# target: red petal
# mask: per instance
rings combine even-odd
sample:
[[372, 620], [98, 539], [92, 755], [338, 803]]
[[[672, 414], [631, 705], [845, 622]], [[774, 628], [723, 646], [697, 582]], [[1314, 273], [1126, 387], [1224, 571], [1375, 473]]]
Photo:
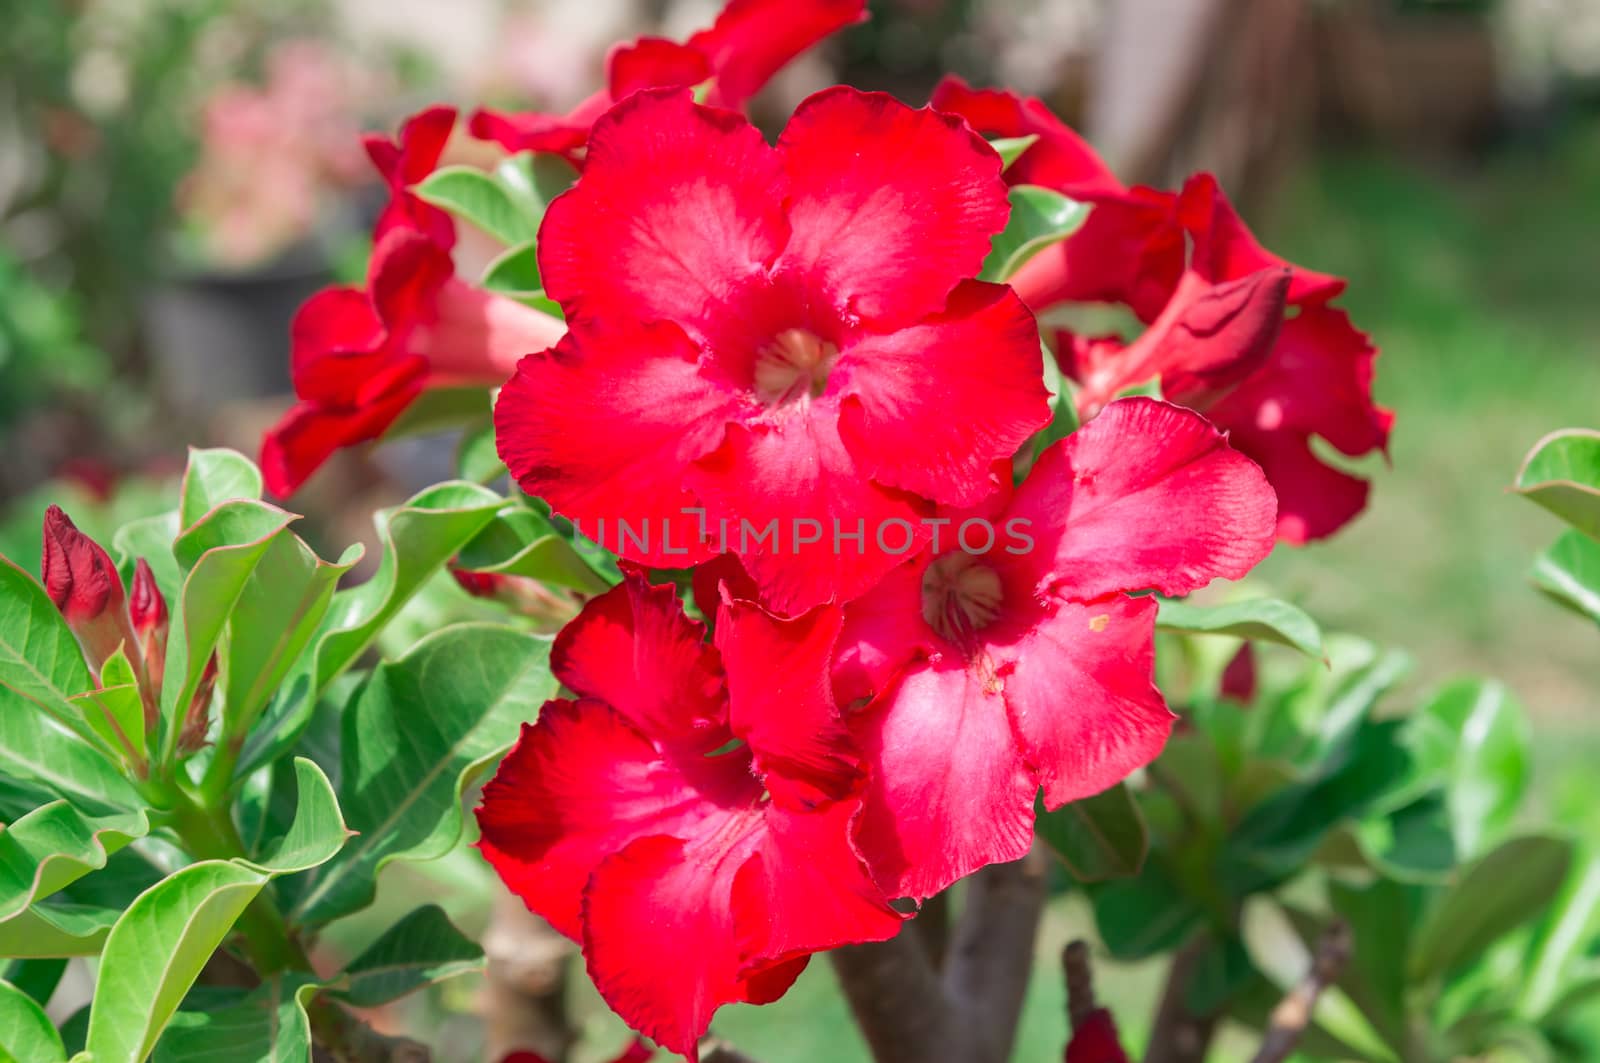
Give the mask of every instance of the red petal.
[[576, 164], [581, 162], [593, 121], [612, 105], [610, 93], [600, 92], [580, 105], [568, 116], [537, 113], [507, 113], [484, 109], [474, 112], [469, 121], [469, 132], [474, 138], [496, 142], [509, 153], [532, 151], [560, 154]]
[[1153, 637], [1157, 604], [1153, 598], [1116, 596], [1089, 603], [1060, 603], [1051, 614], [1039, 617], [1022, 638], [994, 654], [1013, 667], [1004, 677], [1004, 697], [1027, 760], [1037, 770], [1047, 805], [1052, 808], [1105, 790], [1155, 758], [1162, 749], [1174, 719], [1153, 682]]
[[[710, 560], [695, 567], [692, 574], [692, 590], [695, 603], [706, 617], [714, 617], [723, 599], [723, 586], [731, 597], [760, 603], [760, 590], [733, 552], [725, 552]], [[723, 538], [719, 529], [711, 529], [711, 534], [718, 539]]]
[[524, 726], [519, 740], [486, 786], [476, 815], [483, 834], [478, 847], [511, 891], [565, 935], [579, 939], [582, 925], [581, 896], [598, 864], [636, 839], [667, 834], [690, 836], [726, 821], [742, 806], [753, 807], [761, 788], [746, 770], [748, 761], [739, 757], [665, 759], [648, 738], [600, 701], [547, 702], [536, 724]]
[[1113, 1018], [1106, 1008], [1096, 1008], [1074, 1029], [1065, 1054], [1065, 1063], [1129, 1063], [1127, 1056], [1122, 1048]]
[[729, 722], [735, 735], [748, 742], [756, 767], [776, 803], [784, 807], [808, 808], [849, 795], [860, 773], [860, 759], [833, 702], [829, 674], [830, 659], [838, 637], [841, 615], [837, 607], [823, 607], [792, 620], [779, 620], [750, 602], [729, 601], [722, 604], [715, 637], [727, 674]]
[[1257, 674], [1253, 644], [1244, 642], [1224, 670], [1220, 680], [1219, 692], [1224, 696], [1248, 705], [1254, 700], [1257, 687]]
[[673, 321], [704, 342], [716, 346], [722, 330], [736, 326], [753, 289], [765, 287], [765, 268], [782, 248], [787, 232], [782, 211], [785, 184], [775, 155], [756, 130], [738, 114], [695, 106], [685, 91], [638, 92], [595, 123], [583, 175], [575, 187], [552, 203], [541, 229], [539, 257], [547, 294], [562, 304], [570, 321], [584, 316]]
[[1176, 216], [1177, 198], [1174, 194], [1136, 186], [1123, 196], [1097, 200], [1082, 228], [1070, 238], [1046, 249], [1028, 261], [1008, 283], [1036, 314], [1059, 302], [1109, 302], [1128, 304], [1142, 321], [1153, 321], [1165, 306], [1186, 266], [1187, 237]]
[[41, 558], [41, 579], [52, 602], [70, 624], [78, 624], [96, 619], [123, 604], [125, 593], [120, 575], [105, 550], [93, 539], [81, 532], [60, 507], [53, 504], [47, 507], [43, 523], [43, 546]]
[[913, 110], [886, 94], [836, 87], [813, 95], [798, 107], [777, 145], [792, 189], [788, 215], [793, 234], [778, 267], [804, 278], [807, 287], [846, 316], [859, 316], [886, 326], [903, 326], [942, 308], [956, 283], [979, 273], [993, 235], [1004, 228], [1009, 209], [998, 156], [958, 118], [926, 109]]
[[687, 44], [705, 55], [717, 79], [713, 91], [716, 104], [736, 109], [753, 96], [784, 66], [833, 32], [866, 19], [865, 0], [729, 0], [711, 28], [692, 35]]
[[390, 366], [384, 379], [387, 391], [367, 397], [367, 403], [353, 409], [304, 401], [293, 406], [263, 438], [260, 462], [267, 491], [280, 498], [291, 496], [336, 450], [379, 438], [422, 391], [426, 370], [425, 358], [409, 357]]
[[922, 617], [922, 583], [931, 555], [925, 551], [912, 560], [894, 567], [877, 585], [846, 606], [834, 666], [835, 697], [844, 705], [885, 692], [902, 669], [945, 644]]
[[607, 59], [608, 77], [611, 98], [620, 102], [637, 91], [654, 88], [692, 88], [712, 77], [712, 69], [705, 55], [692, 47], [661, 38], [643, 37], [631, 43], [613, 48]]
[[719, 445], [726, 422], [737, 413], [739, 398], [708, 381], [696, 368], [697, 349], [678, 327], [665, 323], [639, 324], [631, 313], [570, 332], [553, 349], [523, 358], [495, 405], [498, 453], [526, 492], [547, 499], [554, 509], [578, 522], [583, 532], [608, 548], [643, 563], [673, 568], [693, 564], [716, 553], [700, 541], [700, 520], [685, 513], [698, 505], [683, 483], [689, 462]]
[[587, 603], [581, 613], [557, 635], [551, 653], [551, 670], [568, 688], [583, 696], [601, 699], [653, 740], [686, 743], [704, 752], [726, 743], [729, 737], [724, 724], [726, 694], [717, 652], [704, 642], [705, 627], [685, 616], [671, 585], [650, 586], [642, 576], [629, 573], [622, 584]]
[[1212, 281], [1228, 281], [1265, 269], [1290, 269], [1294, 278], [1287, 298], [1291, 304], [1332, 299], [1345, 289], [1344, 279], [1298, 267], [1263, 248], [1240, 218], [1211, 173], [1199, 173], [1189, 178], [1180, 194], [1178, 214], [1194, 241], [1193, 268]]
[[396, 230], [415, 230], [447, 250], [454, 244], [454, 222], [449, 214], [421, 200], [408, 189], [434, 172], [454, 126], [457, 112], [452, 107], [436, 106], [419, 113], [405, 122], [396, 141], [377, 134], [365, 136], [363, 142], [375, 166], [391, 187], [391, 198], [379, 218], [374, 235], [377, 240]]
[[379, 317], [391, 331], [431, 318], [433, 301], [455, 270], [449, 253], [427, 237], [415, 231], [399, 230], [379, 240], [374, 249], [369, 269], [368, 287], [373, 306]]
[[[867, 590], [890, 568], [919, 549], [927, 536], [920, 519], [932, 513], [930, 504], [870, 482], [844, 446], [825, 399], [768, 423], [730, 427], [722, 448], [693, 465], [688, 480], [714, 519], [730, 519], [729, 543], [761, 589], [763, 597], [778, 612], [791, 616], [827, 601], [846, 602]], [[903, 531], [909, 539], [906, 551], [890, 553], [900, 547]], [[757, 540], [770, 527], [776, 532], [763, 542]], [[878, 529], [884, 529], [884, 549], [878, 545]]]
[[1386, 448], [1393, 415], [1372, 402], [1371, 389], [1376, 351], [1365, 334], [1354, 328], [1344, 310], [1312, 304], [1284, 323], [1278, 341], [1265, 366], [1205, 412], [1230, 432], [1233, 445], [1260, 463], [1279, 494], [1279, 536], [1294, 543], [1323, 537], [1340, 528], [1365, 507], [1367, 483], [1322, 463], [1310, 448], [1309, 437], [1319, 435], [1345, 454], [1355, 456]]
[[1012, 138], [1033, 135], [1040, 138], [1007, 168], [1004, 176], [1009, 184], [1030, 184], [1050, 188], [1081, 200], [1126, 194], [1126, 189], [1092, 148], [1039, 100], [998, 89], [973, 89], [960, 78], [949, 74], [934, 88], [930, 105], [936, 109], [960, 115], [983, 136]]
[[1050, 418], [1048, 394], [1044, 386], [1038, 333], [1032, 316], [1008, 288], [966, 280], [958, 285], [943, 313], [893, 333], [869, 336], [845, 350], [829, 384], [845, 397], [841, 410], [839, 433], [864, 473], [876, 481], [951, 505], [972, 505], [995, 491], [990, 465], [998, 458], [1008, 458]]
[[1152, 399], [1121, 399], [1066, 439], [1044, 451], [1018, 490], [1007, 513], [1010, 519], [1025, 519], [1036, 545], [1018, 559], [1063, 597], [1084, 601], [1115, 592], [1150, 588], [1168, 594], [1184, 594], [1220, 577], [1239, 578], [1271, 551], [1276, 502], [1261, 468], [1230, 447], [1213, 425], [1193, 412]]
[[871, 768], [860, 832], [860, 849], [885, 890], [893, 895], [927, 898], [985, 864], [1020, 859], [1031, 847], [1036, 780], [1023, 759], [996, 682], [989, 685], [969, 672], [966, 662], [947, 656], [909, 670], [896, 688], [859, 714], [858, 733]]
[[296, 393], [302, 400], [347, 401], [360, 389], [360, 384], [389, 357], [384, 347], [389, 333], [377, 316], [365, 290], [352, 287], [330, 287], [315, 294], [298, 309], [291, 325], [291, 373]]

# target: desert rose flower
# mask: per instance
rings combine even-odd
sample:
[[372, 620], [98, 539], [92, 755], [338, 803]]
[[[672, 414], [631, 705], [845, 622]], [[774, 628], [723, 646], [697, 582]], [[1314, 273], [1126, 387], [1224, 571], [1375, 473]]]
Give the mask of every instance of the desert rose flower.
[[1154, 399], [1119, 399], [1071, 436], [1046, 450], [1011, 497], [952, 518], [941, 543], [891, 572], [879, 586], [846, 607], [835, 674], [840, 703], [875, 699], [848, 715], [870, 769], [858, 843], [885, 889], [893, 895], [926, 898], [985, 864], [1019, 859], [1031, 845], [1036, 793], [1050, 809], [1104, 790], [1157, 757], [1174, 719], [1152, 681], [1155, 598], [1131, 592], [1188, 593], [1219, 577], [1239, 578], [1271, 551], [1275, 501], [1261, 470], [1196, 413]]
[[590, 976], [609, 1005], [642, 1034], [691, 1059], [716, 1007], [733, 1001], [767, 1002], [782, 996], [815, 950], [891, 937], [902, 923], [873, 883], [848, 838], [859, 809], [859, 763], [831, 698], [827, 671], [841, 617], [831, 606], [789, 622], [775, 619], [749, 603], [723, 603], [715, 647], [704, 644], [704, 627], [685, 617], [670, 586], [654, 587], [631, 573], [622, 585], [596, 599], [555, 639], [551, 668], [577, 699], [548, 702], [487, 785], [477, 815], [483, 833], [479, 848], [510, 889], [558, 930], [581, 943]]
[[265, 436], [260, 461], [268, 490], [283, 498], [292, 493], [337, 450], [379, 438], [426, 388], [474, 385], [494, 387], [503, 383], [523, 355], [549, 346], [565, 331], [561, 321], [510, 299], [475, 287], [455, 277], [450, 254], [421, 231], [398, 225], [381, 238], [373, 251], [366, 287], [338, 286], [320, 291], [300, 308], [291, 328], [291, 374], [299, 400]]
[[455, 238], [454, 222], [448, 213], [422, 200], [411, 189], [435, 170], [455, 125], [456, 111], [449, 107], [435, 105], [406, 120], [395, 139], [376, 133], [363, 136], [362, 142], [373, 164], [389, 187], [390, 197], [376, 224], [374, 239], [379, 240], [395, 229], [409, 229], [423, 233], [435, 244], [448, 251], [453, 245]]
[[697, 32], [682, 44], [648, 36], [614, 47], [607, 57], [607, 86], [564, 115], [478, 110], [469, 121], [472, 135], [497, 142], [509, 152], [528, 150], [561, 154], [581, 167], [592, 125], [604, 112], [636, 91], [650, 88], [692, 88], [706, 84], [706, 103], [738, 110], [784, 66], [832, 33], [866, 19], [865, 0], [730, 0], [711, 28]]
[[[729, 549], [739, 555], [769, 605], [787, 614], [860, 594], [924, 540], [935, 503], [973, 505], [997, 488], [992, 462], [1010, 456], [1049, 416], [1034, 319], [1007, 288], [971, 280], [1008, 212], [997, 154], [955, 119], [874, 94], [836, 87], [804, 101], [773, 148], [739, 115], [693, 104], [686, 92], [639, 92], [597, 122], [580, 182], [551, 205], [540, 236], [540, 264], [548, 295], [560, 302], [573, 328], [555, 349], [525, 358], [499, 398], [495, 416], [499, 451], [516, 479], [603, 544], [641, 563], [685, 567]], [[619, 534], [620, 521], [647, 527], [645, 540]], [[884, 533], [909, 524], [914, 541]]]
[[[1151, 330], [1132, 344], [1060, 334], [1055, 345], [1064, 371], [1084, 384], [1082, 412], [1090, 415], [1121, 389], [1160, 379], [1164, 397], [1202, 412], [1230, 434], [1232, 443], [1261, 464], [1279, 495], [1279, 537], [1295, 544], [1330, 535], [1358, 514], [1367, 503], [1368, 483], [1318, 459], [1310, 441], [1318, 436], [1352, 458], [1386, 448], [1392, 417], [1371, 400], [1375, 347], [1331, 301], [1344, 290], [1345, 280], [1297, 266], [1266, 250], [1245, 226], [1211, 174], [1194, 175], [1178, 192], [1123, 186], [1087, 144], [1037, 101], [996, 90], [975, 90], [949, 77], [934, 92], [934, 106], [962, 115], [984, 135], [1040, 137], [1007, 171], [1008, 181], [1044, 185], [1094, 206], [1080, 232], [1031, 259], [1009, 283], [1036, 313], [1066, 301], [1125, 303]], [[1275, 298], [1281, 305], [1275, 321], [1270, 311]], [[1262, 328], [1281, 322], [1274, 335]]]

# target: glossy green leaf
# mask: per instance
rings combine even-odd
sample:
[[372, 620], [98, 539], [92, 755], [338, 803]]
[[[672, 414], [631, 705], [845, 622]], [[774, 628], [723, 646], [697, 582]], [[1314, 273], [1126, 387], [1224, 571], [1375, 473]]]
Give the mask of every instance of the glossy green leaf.
[[1514, 483], [1514, 489], [1594, 539], [1600, 539], [1600, 430], [1570, 428], [1556, 431], [1541, 439], [1527, 455]]
[[509, 509], [498, 516], [461, 550], [458, 564], [471, 571], [524, 576], [552, 585], [570, 588], [592, 594], [602, 593], [611, 586], [581, 556], [570, 541], [558, 533], [548, 521], [532, 509]]
[[552, 200], [573, 185], [578, 176], [576, 169], [560, 156], [548, 153], [526, 151], [514, 154], [502, 161], [495, 169], [495, 179], [522, 212], [533, 219], [536, 228]]
[[92, 735], [72, 699], [74, 695], [90, 690], [95, 686], [76, 639], [42, 585], [31, 575], [6, 558], [0, 556], [0, 699], [17, 704], [20, 712], [30, 709], [89, 739]]
[[232, 1063], [305, 1063], [312, 1059], [313, 1046], [307, 1007], [321, 985], [311, 974], [294, 972], [270, 977], [263, 984], [236, 1001], [207, 1010], [182, 1010], [173, 1016], [156, 1045], [151, 1057], [154, 1063], [194, 1063], [199, 1060], [217, 1060]]
[[205, 861], [185, 867], [140, 895], [117, 922], [106, 941], [89, 1022], [87, 1049], [97, 1063], [140, 1063], [149, 1055], [158, 1037], [214, 951], [220, 946], [239, 916], [269, 880], [265, 874], [231, 861]]
[[1569, 980], [1600, 932], [1600, 858], [1590, 857], [1578, 863], [1569, 874], [1556, 901], [1541, 922], [1533, 943], [1518, 1009], [1525, 1018], [1536, 1019], [1552, 1011], [1570, 988]]
[[174, 750], [182, 715], [194, 696], [206, 666], [241, 595], [260, 561], [295, 517], [266, 503], [243, 500], [221, 503], [177, 539], [173, 551], [186, 575], [178, 609], [173, 616], [169, 633], [162, 694], [163, 750]]
[[1019, 157], [1039, 140], [1039, 134], [1030, 134], [1025, 136], [991, 139], [988, 144], [1001, 156], [1003, 169], [1009, 168]]
[[350, 963], [343, 973], [343, 986], [330, 994], [353, 1006], [364, 1008], [381, 1006], [431, 984], [483, 968], [484, 950], [457, 930], [441, 908], [430, 904], [415, 910], [394, 925]]
[[1148, 851], [1149, 841], [1146, 825], [1132, 794], [1125, 783], [1120, 783], [1104, 792], [1063, 806], [1053, 811], [1038, 808], [1034, 830], [1079, 881], [1091, 882], [1138, 875]]
[[1574, 529], [1566, 532], [1536, 560], [1532, 573], [1533, 584], [1542, 592], [1561, 605], [1600, 625], [1600, 542]]
[[1096, 925], [1102, 940], [1112, 955], [1121, 960], [1138, 960], [1175, 948], [1200, 924], [1203, 913], [1191, 898], [1184, 894], [1162, 865], [1153, 859], [1147, 861], [1137, 877], [1113, 880], [1093, 887], [1091, 894]]
[[56, 801], [39, 808], [8, 825], [0, 827], [0, 923], [15, 916], [35, 902], [58, 891], [84, 875], [104, 867], [111, 854], [134, 839], [147, 835], [151, 823], [143, 811], [100, 817], [85, 816], [66, 801]]
[[412, 189], [420, 198], [468, 222], [505, 244], [514, 245], [532, 240], [537, 236], [538, 216], [529, 212], [495, 177], [474, 168], [463, 166], [448, 166], [436, 170]]
[[239, 452], [226, 448], [191, 448], [188, 463], [180, 491], [179, 523], [182, 530], [190, 529], [208, 513], [224, 502], [236, 500], [259, 501], [263, 488], [262, 476], [255, 464]]
[[1026, 262], [1045, 248], [1067, 238], [1082, 225], [1088, 214], [1089, 207], [1050, 189], [1029, 185], [1016, 185], [1009, 190], [1011, 213], [1005, 229], [995, 236], [981, 274], [982, 279], [1002, 283], [1016, 273]]
[[268, 854], [255, 861], [239, 861], [268, 874], [292, 874], [307, 871], [326, 863], [341, 850], [353, 834], [346, 824], [332, 785], [321, 768], [308, 758], [296, 757], [293, 762], [296, 785], [296, 805], [292, 819], [285, 833]]
[[142, 558], [148, 563], [165, 600], [170, 604], [176, 601], [182, 584], [182, 574], [172, 551], [173, 544], [180, 533], [180, 515], [176, 509], [168, 512], [134, 520], [120, 527], [112, 537], [112, 548], [118, 557], [119, 567], [126, 582], [131, 580], [136, 560]]
[[436, 387], [425, 389], [422, 394], [412, 401], [383, 434], [382, 439], [389, 440], [420, 435], [427, 435], [455, 429], [488, 416], [492, 411], [490, 390], [482, 386]]
[[65, 958], [17, 959], [0, 964], [0, 977], [25, 993], [38, 1004], [47, 1007], [60, 983], [70, 961]]
[[1315, 621], [1298, 607], [1279, 600], [1262, 598], [1237, 601], [1210, 607], [1201, 607], [1176, 599], [1161, 599], [1157, 622], [1157, 629], [1184, 633], [1227, 635], [1255, 641], [1265, 641], [1287, 646], [1319, 660], [1324, 657], [1322, 632]]
[[19, 958], [37, 958], [91, 956], [99, 954], [119, 913], [116, 909], [51, 900], [36, 904], [0, 924], [0, 956]]
[[319, 925], [371, 903], [377, 873], [392, 859], [424, 860], [437, 858], [454, 845], [462, 830], [461, 790], [502, 756], [515, 739], [521, 724], [536, 718], [540, 707], [558, 688], [548, 669], [548, 640], [499, 626], [472, 624], [448, 628], [425, 639], [401, 660], [379, 665], [343, 717], [341, 803], [350, 825], [360, 833], [338, 856], [313, 875], [291, 908], [290, 919], [300, 925]]
[[536, 244], [531, 242], [509, 248], [488, 265], [480, 282], [485, 289], [506, 296], [558, 319], [565, 317], [559, 305], [545, 295], [538, 263]]
[[1458, 679], [1441, 690], [1413, 717], [1422, 726], [1434, 726], [1448, 737], [1448, 755], [1439, 767], [1445, 785], [1455, 846], [1461, 857], [1474, 857], [1493, 836], [1507, 827], [1525, 790], [1530, 771], [1530, 736], [1524, 711], [1502, 684], [1490, 680]]
[[100, 688], [76, 696], [72, 700], [84, 719], [111, 751], [132, 764], [130, 757], [144, 758], [146, 748], [145, 717], [143, 697], [131, 664], [123, 647], [119, 647], [101, 666]]
[[59, 1035], [42, 1007], [23, 991], [5, 981], [0, 981], [0, 1063], [64, 1063], [68, 1056]]
[[1458, 864], [1458, 852], [1443, 794], [1435, 793], [1398, 809], [1351, 824], [1341, 829], [1358, 851], [1361, 862], [1377, 873], [1400, 882], [1438, 884], [1447, 880]]
[[455, 464], [458, 476], [462, 479], [476, 484], [490, 484], [506, 474], [506, 469], [497, 452], [496, 439], [492, 419], [484, 419], [479, 423], [464, 430], [457, 448]]
[[1571, 862], [1571, 843], [1550, 836], [1529, 836], [1509, 840], [1463, 868], [1457, 881], [1435, 903], [1418, 931], [1408, 966], [1409, 977], [1418, 982], [1440, 976], [1482, 953], [1502, 935], [1536, 918], [1559, 892]]
[[322, 560], [297, 536], [287, 531], [273, 538], [247, 579], [230, 615], [224, 650], [224, 736], [242, 736], [302, 656], [327, 611], [339, 580], [360, 560], [365, 550], [359, 545], [350, 547], [335, 563]]

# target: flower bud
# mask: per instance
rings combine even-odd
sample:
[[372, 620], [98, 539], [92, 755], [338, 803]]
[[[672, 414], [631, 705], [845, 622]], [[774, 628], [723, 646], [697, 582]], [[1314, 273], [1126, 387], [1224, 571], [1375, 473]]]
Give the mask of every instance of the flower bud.
[[141, 557], [137, 562], [128, 603], [129, 617], [152, 695], [159, 691], [163, 675], [168, 627], [167, 606], [147, 562]]
[[187, 709], [179, 735], [178, 750], [185, 754], [197, 752], [205, 746], [210, 724], [209, 706], [218, 676], [218, 663], [214, 652], [207, 663], [193, 697]]
[[1220, 693], [1225, 697], [1231, 698], [1246, 705], [1250, 704], [1254, 699], [1257, 687], [1256, 665], [1252, 645], [1246, 641], [1223, 671], [1220, 686]]
[[471, 596], [498, 602], [534, 622], [537, 630], [555, 632], [576, 616], [582, 602], [569, 592], [550, 588], [530, 577], [503, 573], [472, 571], [452, 565], [450, 571], [459, 586]]
[[57, 505], [50, 505], [46, 512], [43, 529], [44, 544], [41, 565], [42, 580], [53, 602], [73, 628], [95, 620], [124, 603], [124, 589], [120, 576], [105, 550], [96, 542], [78, 530], [70, 518]]

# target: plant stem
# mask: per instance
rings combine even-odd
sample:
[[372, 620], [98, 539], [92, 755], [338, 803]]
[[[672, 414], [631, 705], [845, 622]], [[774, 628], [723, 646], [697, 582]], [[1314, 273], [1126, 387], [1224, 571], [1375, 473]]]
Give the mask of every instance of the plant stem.
[[1194, 936], [1174, 954], [1153, 1024], [1143, 1063], [1204, 1063], [1219, 1016], [1196, 1014], [1190, 1010], [1187, 1000], [1189, 986], [1211, 942], [1210, 933], [1202, 932]]
[[[269, 896], [263, 892], [255, 898], [240, 917], [236, 926], [243, 937], [243, 948], [252, 965], [262, 977], [287, 969], [312, 970], [308, 958]], [[173, 828], [186, 848], [197, 858], [226, 860], [249, 857], [226, 807], [207, 807], [179, 786], [171, 813]]]

